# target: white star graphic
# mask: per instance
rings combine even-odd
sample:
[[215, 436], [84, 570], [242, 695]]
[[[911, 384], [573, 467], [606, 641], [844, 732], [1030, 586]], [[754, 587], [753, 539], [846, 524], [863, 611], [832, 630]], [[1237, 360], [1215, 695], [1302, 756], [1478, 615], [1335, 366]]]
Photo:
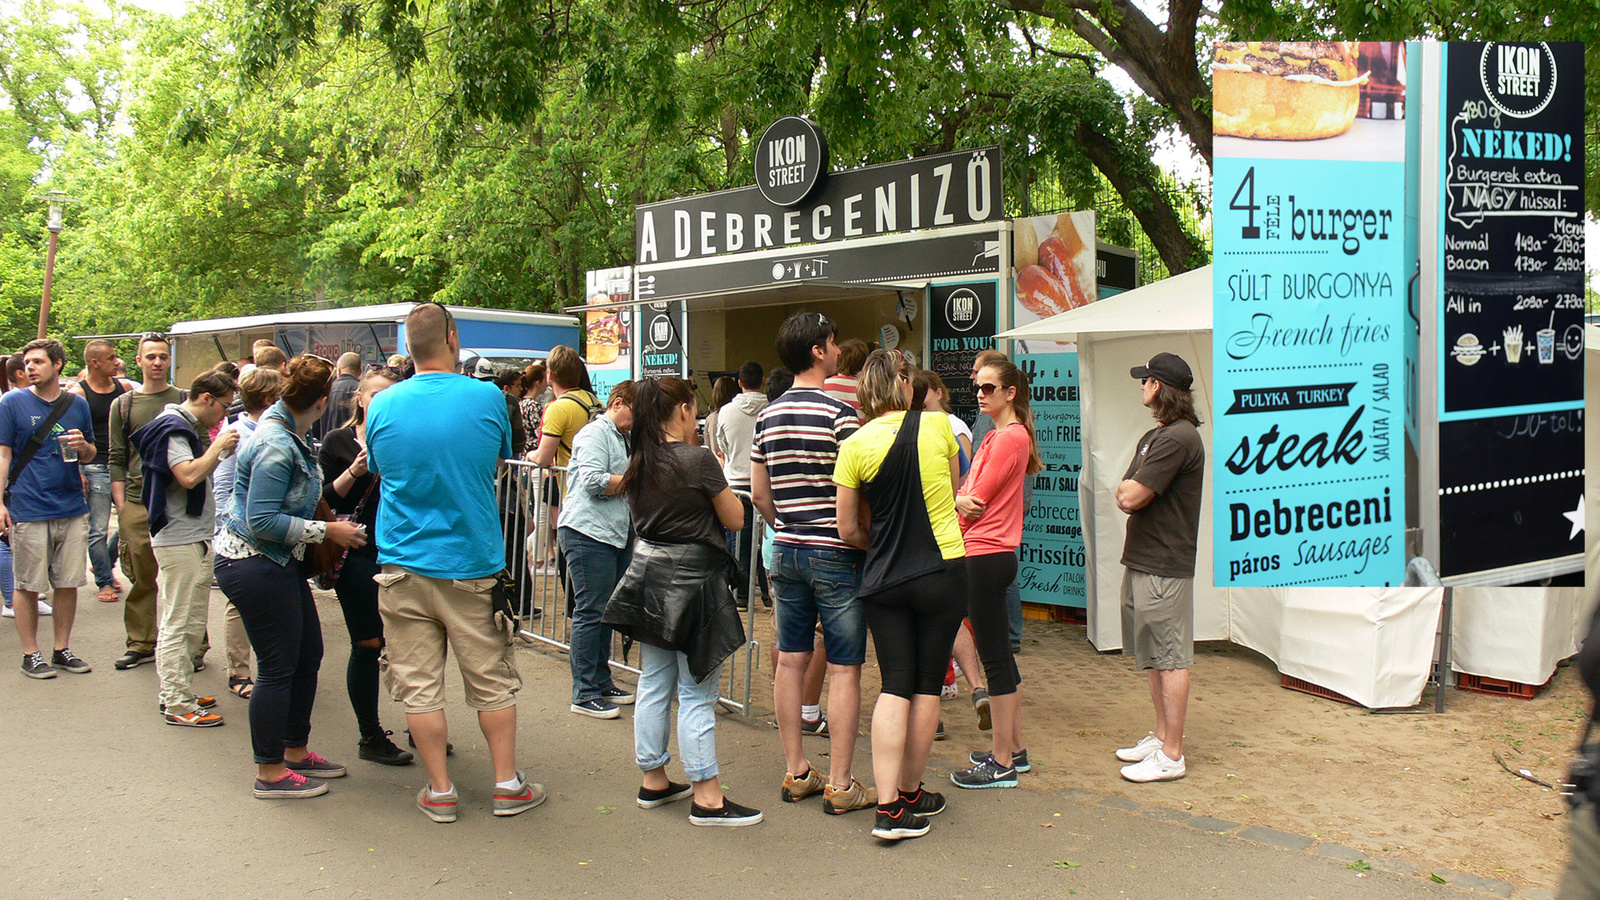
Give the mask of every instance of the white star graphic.
[[1568, 540], [1575, 538], [1580, 532], [1584, 531], [1584, 524], [1586, 515], [1585, 508], [1585, 497], [1581, 493], [1575, 510], [1562, 513], [1563, 517], [1572, 522], [1572, 529]]

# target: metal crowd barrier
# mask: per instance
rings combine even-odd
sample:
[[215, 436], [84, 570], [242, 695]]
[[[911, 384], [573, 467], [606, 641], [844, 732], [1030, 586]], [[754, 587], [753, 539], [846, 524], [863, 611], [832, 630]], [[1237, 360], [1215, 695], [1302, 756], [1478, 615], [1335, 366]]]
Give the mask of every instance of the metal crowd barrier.
[[[522, 638], [570, 653], [569, 584], [557, 550], [558, 545], [551, 517], [551, 499], [564, 496], [566, 470], [561, 466], [540, 467], [526, 460], [511, 460], [497, 482], [497, 501], [501, 516], [508, 563], [518, 573], [519, 611]], [[749, 600], [745, 616], [746, 643], [724, 663], [719, 703], [746, 716], [751, 715], [751, 687], [757, 668], [761, 644], [754, 638], [757, 609], [761, 608], [761, 567], [754, 562], [759, 558], [764, 525], [757, 511], [751, 531], [752, 561], [746, 595]], [[639, 675], [640, 670], [630, 662], [620, 635], [613, 635], [610, 664], [613, 669]]]

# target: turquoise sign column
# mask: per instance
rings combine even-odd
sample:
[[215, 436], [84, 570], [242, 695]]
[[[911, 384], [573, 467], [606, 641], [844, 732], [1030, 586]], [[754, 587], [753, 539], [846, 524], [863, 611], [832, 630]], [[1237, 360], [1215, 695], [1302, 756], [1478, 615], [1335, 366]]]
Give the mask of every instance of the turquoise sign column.
[[[1214, 537], [1216, 581], [1221, 586], [1377, 586], [1403, 583], [1405, 559], [1404, 406], [1403, 392], [1406, 279], [1405, 253], [1405, 121], [1386, 102], [1404, 68], [1403, 45], [1323, 42], [1290, 55], [1282, 44], [1221, 44], [1213, 71], [1226, 76], [1218, 82], [1214, 168]], [[1232, 103], [1240, 98], [1292, 96], [1295, 101], [1258, 108]], [[1284, 68], [1306, 55], [1313, 58], [1306, 73]]]

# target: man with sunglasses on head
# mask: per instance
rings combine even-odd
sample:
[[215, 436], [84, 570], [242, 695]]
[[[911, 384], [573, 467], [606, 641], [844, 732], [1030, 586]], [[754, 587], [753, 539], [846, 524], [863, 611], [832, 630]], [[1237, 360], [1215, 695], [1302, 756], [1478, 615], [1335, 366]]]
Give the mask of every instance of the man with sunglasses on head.
[[[132, 582], [125, 600], [126, 652], [112, 664], [120, 671], [154, 661], [158, 634], [157, 619], [158, 563], [152, 550], [147, 509], [140, 501], [143, 482], [142, 466], [137, 447], [129, 440], [131, 435], [163, 412], [169, 404], [182, 403], [185, 393], [170, 384], [171, 342], [161, 333], [147, 332], [139, 336], [135, 360], [145, 378], [137, 390], [123, 394], [111, 406], [108, 429], [109, 461], [112, 500], [117, 512], [123, 569]], [[194, 661], [196, 670], [201, 669], [208, 644], [204, 639]], [[202, 435], [202, 453], [209, 444], [207, 437]]]
[[92, 340], [85, 345], [83, 378], [72, 385], [69, 390], [85, 398], [91, 411], [97, 457], [93, 463], [80, 463], [89, 503], [88, 540], [90, 560], [100, 602], [115, 602], [120, 599], [121, 586], [114, 574], [114, 560], [107, 538], [112, 503], [109, 468], [109, 415], [116, 398], [135, 388], [129, 381], [116, 375], [117, 366], [121, 362], [114, 346], [106, 340]]
[[[824, 380], [836, 372], [841, 350], [836, 342], [837, 326], [822, 314], [802, 312], [789, 316], [778, 329], [776, 343], [781, 362], [794, 373], [794, 386], [758, 413], [750, 460], [752, 502], [775, 530], [775, 549], [771, 580], [776, 591], [775, 608], [779, 657], [775, 676], [774, 703], [787, 766], [781, 796], [788, 803], [822, 792], [825, 812], [837, 814], [876, 806], [877, 793], [851, 777], [860, 705], [860, 675], [866, 647], [865, 611], [857, 593], [864, 552], [843, 541], [838, 530], [833, 472], [840, 444], [861, 427], [855, 409], [824, 392]], [[829, 679], [829, 711], [839, 726], [827, 730], [830, 741], [830, 773], [826, 779], [812, 768], [801, 746], [805, 673], [813, 657], [816, 626], [821, 620]]]
[[1193, 373], [1185, 361], [1172, 353], [1158, 353], [1144, 366], [1133, 367], [1130, 374], [1141, 382], [1142, 404], [1151, 410], [1159, 425], [1140, 437], [1134, 457], [1114, 495], [1119, 508], [1129, 515], [1122, 563], [1126, 570], [1121, 591], [1122, 646], [1124, 655], [1134, 656], [1137, 669], [1146, 670], [1155, 713], [1155, 729], [1131, 746], [1116, 750], [1123, 778], [1135, 782], [1169, 781], [1186, 776], [1182, 742], [1189, 692], [1189, 669], [1193, 662], [1193, 584], [1205, 459], [1191, 392]]

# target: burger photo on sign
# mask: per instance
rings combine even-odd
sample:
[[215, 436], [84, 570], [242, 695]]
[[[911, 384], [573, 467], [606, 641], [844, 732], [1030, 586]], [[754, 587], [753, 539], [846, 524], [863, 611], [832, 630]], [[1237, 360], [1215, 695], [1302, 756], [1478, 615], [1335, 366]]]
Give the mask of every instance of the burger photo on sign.
[[605, 365], [615, 362], [619, 356], [622, 325], [616, 312], [611, 310], [589, 310], [586, 314], [586, 328], [587, 362], [592, 365]]
[[1353, 125], [1367, 73], [1357, 71], [1354, 42], [1325, 41], [1321, 42], [1221, 42], [1216, 47], [1213, 65], [1213, 126], [1215, 135], [1268, 140], [1316, 140], [1342, 135]]

